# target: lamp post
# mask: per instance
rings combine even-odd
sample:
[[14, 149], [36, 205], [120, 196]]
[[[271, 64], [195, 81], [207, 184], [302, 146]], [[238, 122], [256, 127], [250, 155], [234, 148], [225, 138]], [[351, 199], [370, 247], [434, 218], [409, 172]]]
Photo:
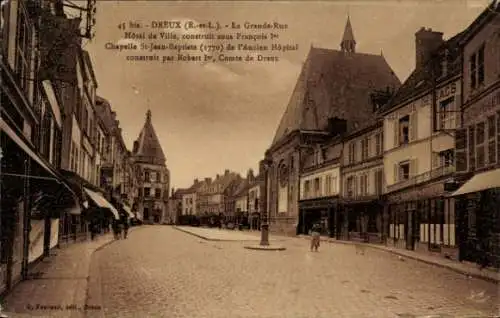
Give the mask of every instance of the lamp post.
[[264, 172], [265, 170], [264, 178], [265, 176], [264, 183], [264, 194], [263, 192], [264, 199], [263, 201], [265, 205], [264, 213], [263, 213], [261, 221], [261, 237], [260, 246], [269, 246], [269, 232], [268, 215], [269, 211], [268, 206], [269, 206], [268, 201], [269, 200], [268, 195], [269, 181], [268, 183], [269, 175], [269, 170], [273, 162], [269, 159], [267, 157], [264, 162]]

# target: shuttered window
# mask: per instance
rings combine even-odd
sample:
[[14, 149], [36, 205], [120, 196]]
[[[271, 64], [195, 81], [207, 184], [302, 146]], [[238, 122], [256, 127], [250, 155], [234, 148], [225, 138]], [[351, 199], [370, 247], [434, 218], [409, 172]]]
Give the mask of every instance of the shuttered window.
[[473, 171], [476, 167], [475, 152], [475, 128], [476, 127], [472, 126], [468, 128], [468, 165], [469, 171]]
[[410, 114], [409, 129], [409, 139], [410, 141], [414, 141], [418, 139], [418, 113], [415, 111]]
[[459, 172], [463, 172], [467, 171], [467, 129], [459, 129], [456, 131], [455, 140], [455, 149], [456, 167], [456, 171]]
[[485, 123], [481, 122], [476, 125], [476, 168], [480, 168], [484, 167], [485, 163]]
[[496, 156], [497, 158], [496, 151], [497, 151], [496, 146], [496, 119], [494, 115], [489, 117], [488, 118], [488, 136], [487, 134], [488, 142], [488, 164], [492, 164], [496, 163]]

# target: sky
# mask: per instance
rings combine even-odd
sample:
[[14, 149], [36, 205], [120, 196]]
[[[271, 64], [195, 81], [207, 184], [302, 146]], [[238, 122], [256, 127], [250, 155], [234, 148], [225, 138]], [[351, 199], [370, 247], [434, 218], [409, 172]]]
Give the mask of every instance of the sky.
[[[339, 49], [348, 13], [353, 28], [357, 52], [377, 54], [382, 53], [401, 81], [405, 80], [413, 69], [415, 62], [415, 32], [423, 26], [444, 33], [445, 40], [465, 29], [487, 5], [487, 0], [355, 1], [250, 1], [246, 2], [158, 1], [109, 1], [98, 1], [94, 39], [84, 44], [91, 56], [98, 83], [98, 94], [110, 101], [119, 121], [127, 146], [130, 150], [144, 123], [147, 109], [151, 109], [153, 125], [160, 140], [171, 175], [171, 186], [178, 188], [189, 187], [195, 178], [213, 177], [227, 169], [246, 175], [248, 168], [258, 172], [258, 163], [271, 143], [304, 61], [311, 46], [334, 49]], [[289, 25], [287, 29], [279, 32], [279, 43], [297, 45], [299, 50], [279, 53], [280, 61], [273, 63], [238, 62], [228, 63], [172, 63], [132, 62], [125, 59], [127, 53], [105, 48], [106, 43], [132, 43], [124, 38], [124, 31], [117, 27], [122, 22], [135, 21], [148, 24], [155, 20], [193, 20], [199, 22], [218, 21], [223, 25], [233, 22], [242, 24], [246, 21], [251, 23], [276, 22]], [[203, 44], [204, 40], [193, 40], [185, 44]], [[173, 30], [180, 35], [186, 31]]]

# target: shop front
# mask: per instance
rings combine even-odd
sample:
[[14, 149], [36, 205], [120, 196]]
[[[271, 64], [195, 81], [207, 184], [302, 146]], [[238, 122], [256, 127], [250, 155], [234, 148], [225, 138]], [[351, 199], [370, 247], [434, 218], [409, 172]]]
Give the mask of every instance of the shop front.
[[304, 200], [299, 201], [299, 218], [297, 228], [297, 235], [302, 234], [309, 235], [309, 232], [314, 224], [319, 223], [322, 228], [322, 235], [327, 235], [330, 237], [335, 237], [340, 229], [336, 224], [339, 207], [338, 197], [330, 197], [328, 198], [320, 198]]
[[451, 257], [456, 254], [457, 243], [455, 212], [455, 199], [449, 196], [449, 192], [445, 191], [445, 182], [440, 182], [415, 187], [401, 192], [388, 194], [386, 197], [388, 209], [384, 216], [384, 220], [386, 235], [389, 239], [387, 243], [396, 247], [412, 250], [420, 250], [450, 254]]
[[47, 255], [50, 249], [58, 245], [58, 232], [59, 214], [61, 210], [74, 208], [78, 210], [78, 201], [75, 195], [63, 180], [62, 176], [52, 168], [48, 162], [37, 154], [32, 145], [16, 127], [14, 122], [8, 123], [1, 117], [0, 122], [1, 133], [0, 138], [1, 160], [0, 181], [1, 186], [0, 229], [0, 293], [10, 289], [16, 282], [27, 278], [29, 264]]
[[360, 240], [366, 242], [381, 242], [383, 230], [382, 225], [383, 207], [383, 203], [374, 197], [361, 200], [360, 199], [354, 200], [342, 199], [342, 220], [340, 223], [342, 226], [341, 237], [339, 238], [346, 240]]
[[457, 201], [457, 215], [459, 251], [459, 259], [477, 263], [484, 267], [491, 266], [498, 268], [500, 267], [500, 169], [496, 169], [477, 174], [467, 181], [456, 191], [452, 195]]

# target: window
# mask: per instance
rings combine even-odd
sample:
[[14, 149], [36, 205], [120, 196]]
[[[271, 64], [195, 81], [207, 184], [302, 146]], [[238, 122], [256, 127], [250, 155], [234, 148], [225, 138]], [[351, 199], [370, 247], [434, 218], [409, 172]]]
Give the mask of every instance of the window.
[[468, 128], [468, 163], [470, 171], [474, 170], [476, 166], [475, 147], [475, 128], [476, 127], [472, 126]]
[[[155, 189], [155, 198], [159, 199], [160, 197], [161, 199], [161, 189]], [[190, 200], [191, 202], [189, 203], [192, 203], [192, 200]]]
[[492, 164], [496, 163], [497, 152], [496, 145], [496, 122], [497, 120], [494, 115], [489, 117], [488, 118], [488, 164]]
[[32, 52], [33, 47], [32, 46], [32, 30], [25, 6], [20, 1], [18, 8], [18, 12], [16, 52], [16, 57], [15, 66], [20, 86], [29, 97], [30, 102], [32, 97], [32, 74], [31, 70]]
[[361, 160], [366, 160], [368, 157], [368, 138], [365, 138], [361, 140]]
[[377, 169], [374, 174], [375, 184], [375, 194], [377, 195], [381, 195], [383, 191], [383, 170], [381, 169]]
[[404, 162], [399, 164], [398, 174], [396, 178], [397, 181], [400, 181], [409, 180], [410, 176], [410, 163], [408, 162]]
[[150, 173], [149, 171], [145, 171], [144, 174], [144, 181], [146, 182], [150, 182]]
[[316, 196], [320, 195], [321, 189], [320, 184], [320, 180], [319, 178], [315, 178], [314, 183], [314, 195]]
[[346, 185], [346, 196], [348, 197], [352, 197], [354, 196], [355, 186], [354, 176], [351, 176], [347, 178]]
[[455, 99], [454, 97], [450, 97], [450, 98], [440, 102], [439, 112], [438, 119], [439, 117], [438, 128], [440, 130], [447, 130], [454, 129], [456, 126], [455, 120], [456, 118], [454, 108]]
[[485, 147], [484, 143], [485, 139], [485, 124], [486, 123], [482, 122], [476, 125], [476, 166], [477, 168], [481, 168], [484, 166], [485, 162]]
[[471, 89], [475, 89], [480, 86], [484, 84], [485, 75], [484, 56], [485, 47], [484, 43], [475, 53], [471, 55], [469, 60], [470, 74], [470, 85]]
[[409, 143], [410, 138], [409, 135], [410, 132], [409, 128], [410, 120], [410, 116], [408, 115], [403, 117], [399, 120], [399, 143], [400, 145]]
[[452, 149], [448, 149], [450, 150], [443, 151], [439, 153], [439, 166], [442, 167], [446, 167], [453, 166], [454, 162], [454, 150]]
[[470, 74], [470, 87], [473, 89], [475, 89], [477, 84], [476, 79], [476, 74], [477, 70], [476, 65], [476, 54], [472, 54], [469, 60]]
[[383, 151], [382, 144], [382, 133], [377, 133], [375, 136], [375, 156], [377, 156], [381, 155]]
[[306, 182], [305, 180], [304, 187], [304, 197], [307, 198], [309, 197], [310, 189], [310, 182], [308, 179]]
[[157, 182], [157, 172], [152, 171], [150, 174], [150, 181], [154, 183], [155, 182]]
[[352, 142], [350, 144], [349, 142], [348, 163], [350, 164], [354, 163], [356, 158], [355, 157], [355, 144], [356, 143]]
[[338, 178], [337, 177], [333, 177], [332, 180], [332, 194], [336, 194], [338, 192], [337, 185]]
[[150, 193], [151, 189], [149, 187], [145, 187], [144, 190], [144, 195], [145, 197], [149, 197], [150, 195]]
[[455, 149], [456, 167], [456, 171], [458, 172], [462, 172], [467, 171], [467, 130], [465, 129], [460, 129], [456, 131], [455, 138]]
[[359, 180], [360, 188], [360, 195], [367, 195], [368, 193], [368, 178], [367, 174], [362, 174], [360, 177], [360, 182]]
[[325, 189], [326, 195], [330, 195], [332, 192], [331, 182], [332, 178], [331, 175], [327, 175], [329, 176], [326, 176], [325, 181]]

